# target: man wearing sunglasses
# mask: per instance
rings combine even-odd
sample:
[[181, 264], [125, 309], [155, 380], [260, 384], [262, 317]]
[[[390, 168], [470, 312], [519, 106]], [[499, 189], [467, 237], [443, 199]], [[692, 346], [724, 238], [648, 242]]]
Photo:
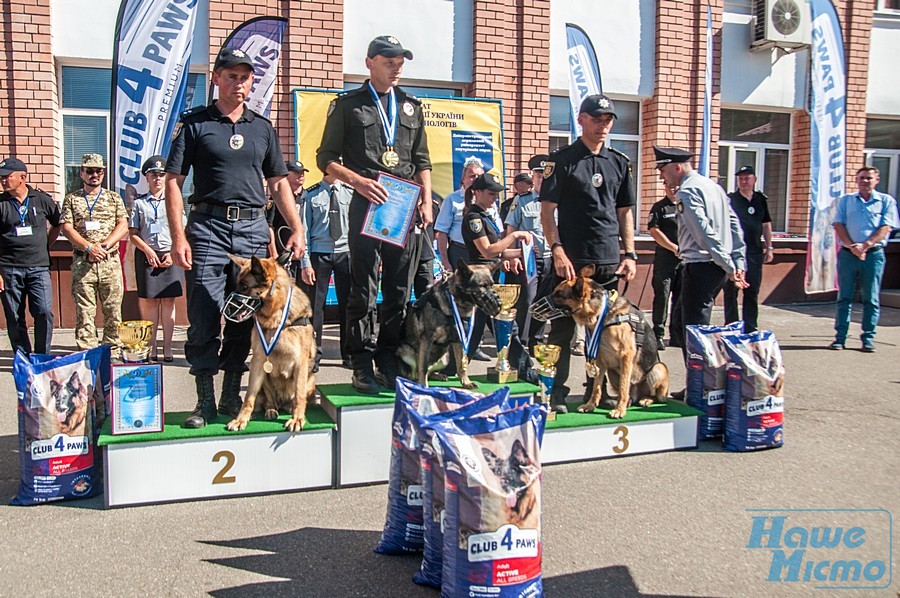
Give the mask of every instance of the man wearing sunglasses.
[[82, 350], [95, 347], [98, 343], [95, 319], [98, 297], [103, 315], [102, 344], [111, 345], [114, 358], [119, 355], [118, 326], [121, 321], [121, 306], [123, 295], [123, 283], [121, 265], [118, 256], [118, 244], [128, 231], [128, 216], [121, 195], [101, 187], [105, 173], [104, 159], [100, 154], [83, 154], [80, 173], [84, 187], [64, 197], [62, 208], [61, 232], [73, 245], [72, 283], [76, 320], [75, 338], [77, 347]]

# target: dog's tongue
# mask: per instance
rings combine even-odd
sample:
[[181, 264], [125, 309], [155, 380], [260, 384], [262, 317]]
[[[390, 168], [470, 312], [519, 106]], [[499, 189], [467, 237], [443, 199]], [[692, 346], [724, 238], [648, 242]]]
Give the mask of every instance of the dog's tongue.
[[59, 423], [63, 423], [65, 421], [66, 417], [66, 412], [62, 411], [64, 412], [57, 411], [57, 415]]
[[514, 492], [509, 493], [506, 498], [506, 503], [509, 508], [514, 508], [516, 505], [517, 500], [516, 493]]

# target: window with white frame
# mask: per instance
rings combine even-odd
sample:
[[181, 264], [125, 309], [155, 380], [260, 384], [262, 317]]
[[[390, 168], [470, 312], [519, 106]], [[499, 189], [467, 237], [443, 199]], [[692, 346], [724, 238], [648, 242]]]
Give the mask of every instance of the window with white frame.
[[719, 150], [718, 183], [731, 193], [737, 188], [735, 173], [740, 167], [749, 166], [754, 168], [757, 178], [757, 188], [768, 197], [768, 205], [774, 231], [786, 231], [788, 219], [788, 187], [790, 167], [790, 137], [791, 115], [786, 113], [740, 110], [723, 108], [721, 112]]
[[884, 119], [868, 118], [866, 124], [866, 140], [865, 147], [866, 163], [879, 169], [879, 176], [880, 180], [876, 188], [879, 191], [890, 194], [896, 198], [900, 192], [900, 119]]
[[[111, 69], [77, 66], [61, 66], [61, 112], [63, 124], [64, 184], [65, 194], [81, 188], [80, 168], [81, 156], [86, 153], [99, 153], [107, 162], [109, 155], [109, 126], [111, 87]], [[206, 75], [202, 73], [188, 73], [186, 104], [188, 108], [206, 103]], [[186, 196], [193, 191], [192, 178], [190, 174], [184, 184], [184, 192]], [[105, 187], [109, 183], [105, 179], [102, 183]]]
[[896, 11], [900, 12], [900, 0], [877, 0], [877, 11]]
[[[641, 118], [641, 103], [637, 101], [619, 100], [615, 98], [616, 121], [609, 136], [609, 144], [629, 157], [633, 165], [639, 164], [641, 144], [640, 122]], [[569, 144], [570, 128], [570, 105], [568, 96], [550, 96], [550, 115], [549, 152]], [[632, 170], [636, 202], [635, 211], [639, 214], [640, 196], [639, 168], [635, 167]]]

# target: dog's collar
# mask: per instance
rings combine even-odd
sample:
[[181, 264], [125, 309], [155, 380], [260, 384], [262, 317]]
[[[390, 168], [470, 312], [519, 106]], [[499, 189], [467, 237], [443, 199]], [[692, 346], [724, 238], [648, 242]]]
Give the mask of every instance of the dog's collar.
[[288, 324], [289, 327], [300, 326], [311, 326], [311, 318], [304, 316], [295, 319]]

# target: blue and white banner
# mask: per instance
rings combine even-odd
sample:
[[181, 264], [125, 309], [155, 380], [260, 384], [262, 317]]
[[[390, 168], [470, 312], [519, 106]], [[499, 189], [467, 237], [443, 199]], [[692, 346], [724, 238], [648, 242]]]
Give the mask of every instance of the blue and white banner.
[[154, 154], [167, 155], [171, 144], [172, 131], [184, 106], [192, 40], [198, 0], [123, 0], [118, 15], [114, 44], [110, 131], [111, 151], [108, 171], [110, 187], [119, 193], [129, 206], [135, 196], [146, 191], [146, 184], [140, 172], [141, 164]]
[[704, 86], [702, 133], [700, 153], [698, 161], [698, 170], [701, 175], [709, 177], [711, 125], [711, 106], [713, 79], [713, 74], [714, 41], [711, 8], [708, 3], [707, 8], [706, 51]]
[[569, 72], [571, 138], [572, 142], [581, 135], [581, 127], [576, 123], [581, 103], [586, 96], [602, 93], [600, 70], [595, 51], [586, 32], [576, 25], [567, 22], [566, 30]]
[[[256, 17], [241, 24], [226, 40], [222, 47], [240, 49], [248, 55], [254, 64], [254, 82], [246, 103], [251, 110], [268, 118], [270, 113], [271, 105], [282, 49], [282, 42], [288, 19], [280, 17]], [[217, 89], [211, 86], [210, 95], [211, 101], [217, 97]]]
[[836, 200], [845, 193], [846, 139], [846, 85], [843, 38], [839, 20], [831, 0], [811, 0], [812, 19], [811, 74], [812, 105], [811, 110], [811, 197], [809, 236], [805, 282], [806, 293], [828, 292], [837, 289], [837, 240], [832, 224]]

